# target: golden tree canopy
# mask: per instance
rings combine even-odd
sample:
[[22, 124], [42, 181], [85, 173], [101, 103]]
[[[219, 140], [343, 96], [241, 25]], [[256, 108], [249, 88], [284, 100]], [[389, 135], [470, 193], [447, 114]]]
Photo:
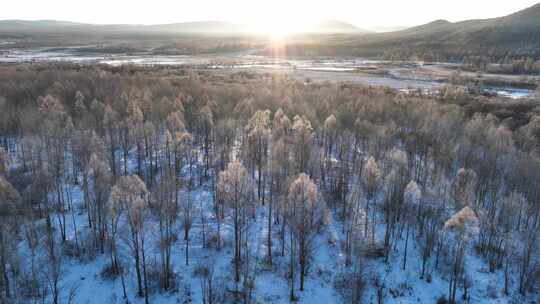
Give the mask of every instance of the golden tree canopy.
[[444, 227], [449, 230], [458, 232], [466, 237], [477, 233], [479, 228], [479, 222], [478, 218], [476, 214], [470, 207], [466, 206], [446, 221]]

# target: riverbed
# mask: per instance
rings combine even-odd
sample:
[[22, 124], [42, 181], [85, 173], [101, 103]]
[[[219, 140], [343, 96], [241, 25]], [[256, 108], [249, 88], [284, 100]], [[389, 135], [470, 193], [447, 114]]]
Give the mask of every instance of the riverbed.
[[[315, 81], [348, 82], [374, 86], [384, 86], [406, 92], [418, 89], [433, 92], [448, 83], [449, 75], [457, 68], [456, 64], [446, 63], [435, 63], [427, 64], [412, 62], [394, 62], [356, 58], [341, 59], [331, 58], [316, 59], [276, 58], [258, 55], [257, 50], [230, 53], [185, 55], [156, 55], [149, 53], [121, 54], [88, 53], [78, 52], [76, 48], [51, 49], [14, 50], [4, 49], [0, 54], [0, 64], [56, 62], [69, 62], [83, 64], [105, 64], [113, 66], [129, 65], [148, 66], [163, 66], [226, 71], [246, 71], [262, 73], [274, 73], [287, 75], [296, 79]], [[507, 97], [513, 99], [528, 98], [534, 96], [534, 90], [508, 86], [492, 87], [483, 88], [486, 94]], [[486, 77], [497, 77], [504, 80], [506, 76], [516, 78], [520, 75], [486, 75]], [[533, 82], [540, 83], [540, 76], [527, 76]]]

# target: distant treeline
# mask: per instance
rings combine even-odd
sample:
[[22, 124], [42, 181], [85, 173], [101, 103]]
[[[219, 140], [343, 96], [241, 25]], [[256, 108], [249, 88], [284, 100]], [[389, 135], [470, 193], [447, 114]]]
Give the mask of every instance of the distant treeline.
[[536, 74], [540, 73], [540, 60], [536, 60], [531, 57], [524, 57], [512, 58], [508, 56], [501, 59], [491, 58], [487, 56], [471, 56], [463, 58], [463, 68], [467, 70], [494, 73], [519, 74]]

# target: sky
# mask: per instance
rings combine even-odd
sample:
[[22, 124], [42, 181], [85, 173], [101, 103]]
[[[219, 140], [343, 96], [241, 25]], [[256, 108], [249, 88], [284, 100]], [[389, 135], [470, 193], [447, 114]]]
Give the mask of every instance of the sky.
[[453, 22], [462, 20], [497, 17], [507, 15], [533, 5], [540, 0], [514, 0], [510, 1], [494, 0], [385, 0], [364, 1], [360, 0], [268, 0], [264, 1], [252, 0], [83, 0], [2, 0], [0, 6], [0, 19], [20, 19], [31, 20], [48, 19], [103, 24], [127, 23], [132, 24], [156, 24], [212, 20], [227, 21], [265, 28], [274, 26], [292, 27], [324, 20], [338, 20], [348, 22], [360, 27], [366, 28], [419, 25], [438, 19], [445, 19]]

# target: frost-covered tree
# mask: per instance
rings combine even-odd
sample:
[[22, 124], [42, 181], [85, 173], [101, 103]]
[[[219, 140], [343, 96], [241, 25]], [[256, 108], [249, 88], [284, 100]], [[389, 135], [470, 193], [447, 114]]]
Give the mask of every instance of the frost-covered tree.
[[136, 147], [136, 173], [140, 178], [144, 179], [143, 169], [144, 153], [144, 146], [143, 142], [144, 138], [144, 114], [142, 111], [139, 99], [130, 98], [128, 104], [126, 116], [124, 121], [125, 135], [124, 142], [127, 146], [124, 146], [124, 174], [128, 175], [126, 158], [129, 158], [130, 142]]
[[283, 255], [284, 253], [285, 238], [284, 201], [284, 197], [286, 194], [287, 188], [287, 184], [286, 180], [288, 176], [291, 165], [290, 160], [290, 147], [287, 143], [287, 139], [282, 137], [277, 139], [272, 142], [271, 155], [269, 162], [269, 174], [270, 178], [269, 182], [270, 186], [269, 192], [268, 213], [268, 232], [267, 236], [268, 256], [270, 263], [271, 261], [272, 233], [273, 220], [281, 226], [279, 234], [280, 235], [281, 249]]
[[[138, 296], [148, 295], [143, 290], [143, 275], [146, 276], [145, 253], [145, 235], [144, 226], [146, 219], [146, 207], [148, 196], [148, 191], [144, 182], [137, 175], [121, 176], [111, 190], [110, 198], [111, 204], [111, 226], [112, 240], [113, 264], [121, 274], [122, 270], [119, 266], [118, 252], [116, 242], [116, 235], [121, 214], [125, 211], [130, 229], [130, 235], [129, 239], [134, 259], [137, 278]], [[142, 263], [144, 274], [140, 272]], [[144, 279], [145, 285], [146, 288], [146, 279]]]
[[452, 186], [452, 195], [455, 203], [458, 208], [462, 208], [466, 206], [471, 206], [474, 202], [474, 192], [476, 185], [477, 179], [477, 175], [473, 170], [469, 169], [462, 168], [458, 170], [457, 175], [454, 182]]
[[421, 261], [421, 267], [420, 278], [423, 279], [429, 280], [432, 269], [429, 262], [443, 233], [441, 233], [443, 221], [445, 214], [445, 209], [444, 204], [439, 201], [439, 198], [433, 196], [431, 189], [427, 188], [425, 191], [421, 204], [418, 209], [418, 213], [415, 224], [418, 232], [415, 235], [417, 247], [419, 250]]
[[62, 244], [66, 241], [66, 208], [66, 198], [64, 194], [65, 189], [65, 185], [64, 181], [65, 177], [64, 171], [67, 166], [67, 151], [66, 146], [68, 146], [74, 127], [71, 119], [60, 100], [50, 95], [43, 97], [39, 97], [37, 101], [42, 128], [40, 130], [40, 139], [44, 149], [45, 162], [43, 165], [43, 169], [47, 170], [48, 174], [51, 178], [53, 191], [54, 199], [52, 202], [60, 212], [54, 214], [59, 222], [59, 228]]
[[102, 159], [103, 155], [92, 153], [88, 165], [87, 171], [91, 181], [91, 187], [88, 187], [88, 182], [85, 183], [87, 188], [91, 188], [88, 192], [87, 197], [90, 202], [88, 212], [90, 215], [94, 236], [102, 253], [104, 249], [105, 244], [108, 218], [107, 201], [111, 187], [111, 178], [108, 167], [105, 160]]
[[[135, 261], [135, 265], [138, 278], [139, 296], [144, 295], [146, 304], [148, 304], [148, 280], [147, 273], [146, 250], [146, 235], [147, 233], [146, 226], [148, 218], [147, 200], [146, 195], [135, 198], [128, 207], [127, 216], [131, 232], [131, 247]], [[143, 283], [144, 293], [141, 284], [141, 283]]]
[[397, 229], [401, 227], [400, 225], [403, 218], [402, 215], [405, 204], [403, 204], [403, 193], [408, 181], [408, 167], [407, 155], [403, 150], [397, 149], [392, 149], [389, 154], [388, 158], [385, 162], [385, 169], [390, 172], [385, 176], [384, 189], [385, 197], [383, 201], [382, 212], [386, 226], [384, 237], [385, 258], [387, 263], [389, 260], [390, 250], [394, 241], [399, 234], [395, 233]]
[[363, 183], [366, 193], [368, 199], [373, 199], [380, 185], [381, 179], [381, 172], [378, 165], [376, 161], [372, 156], [367, 161], [363, 169], [362, 174], [362, 179]]
[[308, 164], [310, 160], [312, 142], [313, 134], [313, 129], [310, 121], [306, 117], [296, 115], [293, 120], [292, 132], [294, 143], [293, 149], [297, 172], [306, 172], [308, 168]]
[[337, 120], [334, 114], [328, 116], [324, 122], [323, 129], [323, 140], [324, 154], [325, 158], [329, 157], [331, 155], [336, 135], [337, 127]]
[[415, 181], [410, 181], [406, 187], [404, 191], [404, 195], [403, 202], [405, 206], [403, 210], [404, 214], [402, 215], [405, 219], [406, 232], [404, 248], [403, 260], [402, 269], [405, 270], [406, 266], [407, 258], [407, 254], [410, 232], [411, 225], [414, 224], [415, 220], [418, 219], [418, 215], [420, 212], [422, 192], [418, 185]]
[[282, 108], [279, 108], [274, 114], [274, 116], [272, 122], [272, 136], [273, 140], [274, 140], [285, 137], [285, 136], [290, 135], [291, 131], [291, 122], [287, 115], [285, 113]]
[[[194, 155], [192, 147], [193, 147], [193, 138], [191, 134], [187, 132], [178, 131], [174, 133], [172, 139], [173, 144], [174, 166], [173, 164], [174, 170], [175, 184], [177, 191], [180, 190], [180, 177], [183, 166], [187, 163], [189, 167], [187, 186], [190, 190], [193, 186], [193, 158], [197, 155]], [[175, 201], [178, 206], [178, 196], [176, 196]]]
[[267, 158], [270, 135], [270, 113], [269, 109], [264, 111], [256, 111], [249, 120], [245, 130], [247, 134], [248, 148], [251, 161], [249, 162], [254, 164], [252, 167], [257, 169], [257, 188], [258, 198], [261, 199], [264, 205], [264, 188], [263, 179], [265, 163]]
[[172, 248], [176, 240], [176, 228], [175, 224], [177, 219], [177, 215], [178, 209], [175, 200], [177, 193], [174, 177], [170, 175], [170, 170], [167, 174], [161, 176], [159, 181], [156, 186], [152, 189], [151, 196], [152, 205], [159, 221], [159, 239], [158, 244], [161, 260], [161, 285], [164, 290], [170, 290], [172, 281], [172, 277], [174, 274], [172, 268]]
[[[370, 157], [363, 168], [361, 173], [362, 183], [364, 190], [366, 194], [365, 219], [365, 235], [368, 236], [370, 210], [372, 203], [374, 206], [376, 199], [376, 194], [381, 184], [381, 172], [377, 163], [373, 157]], [[376, 213], [375, 210], [371, 210], [372, 223], [371, 236], [371, 240], [374, 244], [375, 226], [375, 217]]]
[[142, 165], [142, 169], [145, 174], [144, 177], [149, 186], [153, 186], [159, 167], [158, 161], [159, 151], [161, 147], [161, 142], [158, 134], [158, 130], [152, 121], [146, 121], [142, 127], [142, 133], [143, 151], [141, 151]]
[[479, 226], [479, 222], [475, 212], [470, 207], [464, 207], [445, 222], [444, 226], [446, 230], [450, 232], [453, 241], [452, 254], [452, 265], [450, 274], [448, 298], [450, 303], [456, 303], [456, 294], [460, 283], [462, 283], [464, 287], [464, 297], [467, 298], [466, 269], [466, 262], [465, 260], [467, 247], [471, 240], [478, 232]]
[[362, 190], [356, 187], [348, 197], [347, 208], [344, 212], [347, 216], [343, 219], [345, 222], [345, 264], [349, 266], [354, 264], [355, 253], [359, 253], [362, 247], [366, 237], [362, 228], [365, 222], [365, 209], [362, 208]]
[[210, 167], [212, 151], [213, 142], [214, 124], [215, 124], [214, 119], [212, 108], [215, 104], [213, 101], [209, 101], [205, 106], [200, 109], [198, 123], [199, 133], [202, 137], [201, 141], [205, 167], [204, 173], [204, 177], [207, 177], [209, 167]]
[[123, 154], [123, 174], [128, 176], [128, 165], [129, 153], [134, 144], [137, 148], [137, 174], [141, 177], [141, 166], [142, 159], [140, 159], [140, 142], [141, 128], [144, 121], [143, 114], [138, 104], [138, 100], [133, 97], [128, 96], [128, 94], [124, 92], [120, 97], [121, 103], [126, 105], [125, 116], [121, 122], [120, 135], [120, 143]]
[[289, 228], [291, 241], [290, 250], [291, 259], [290, 264], [291, 288], [291, 300], [295, 299], [294, 290], [294, 283], [296, 272], [296, 268], [295, 255], [298, 254], [298, 258], [300, 282], [300, 290], [304, 291], [304, 281], [308, 271], [314, 248], [314, 237], [322, 222], [324, 214], [324, 209], [318, 193], [317, 187], [311, 179], [307, 175], [302, 173], [293, 181], [289, 187], [286, 214], [287, 224]]
[[228, 208], [232, 213], [232, 219], [234, 230], [234, 278], [235, 282], [240, 282], [240, 274], [242, 251], [242, 244], [251, 216], [253, 205], [253, 187], [248, 173], [244, 166], [237, 160], [228, 164], [227, 169], [219, 173], [218, 190], [221, 196], [224, 200]]
[[108, 159], [110, 163], [109, 165], [111, 169], [113, 177], [113, 180], [116, 180], [118, 174], [119, 174], [118, 170], [119, 164], [117, 161], [116, 151], [119, 145], [119, 137], [120, 131], [119, 126], [119, 116], [118, 112], [113, 109], [110, 105], [106, 105], [104, 109], [103, 120], [103, 126], [105, 133], [105, 142], [106, 142], [109, 155]]

